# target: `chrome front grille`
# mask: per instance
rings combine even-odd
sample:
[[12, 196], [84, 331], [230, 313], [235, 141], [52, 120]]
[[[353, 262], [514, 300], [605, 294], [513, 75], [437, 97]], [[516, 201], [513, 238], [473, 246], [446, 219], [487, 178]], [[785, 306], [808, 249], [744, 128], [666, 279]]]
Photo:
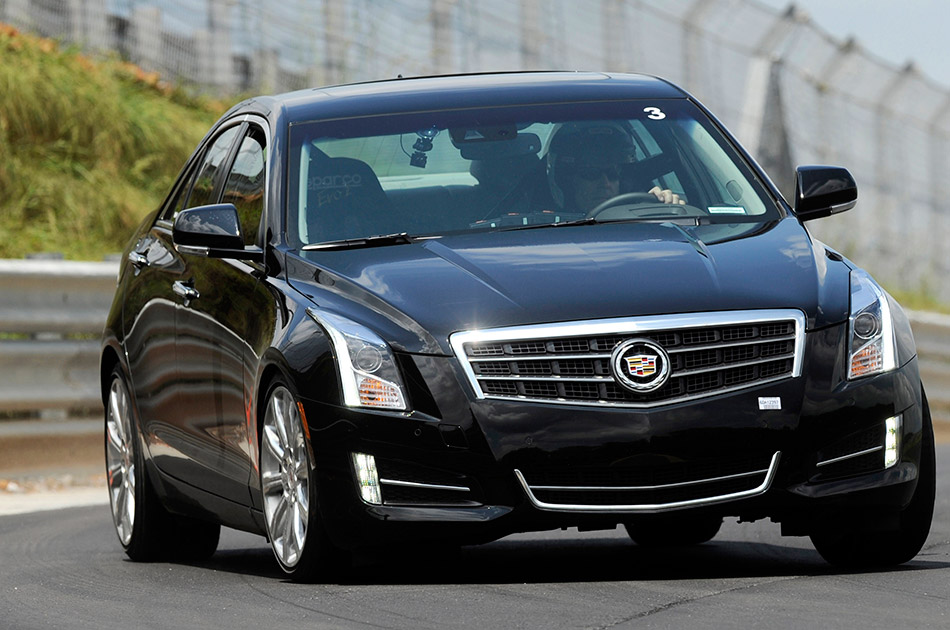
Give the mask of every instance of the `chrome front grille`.
[[[545, 403], [650, 407], [727, 392], [800, 375], [804, 338], [804, 316], [798, 310], [768, 310], [612, 319], [512, 327], [456, 333], [449, 340], [478, 398], [533, 400]], [[617, 381], [611, 371], [611, 353], [617, 345], [634, 338], [650, 340], [668, 353], [671, 373], [665, 385], [648, 393], [632, 392]]]
[[717, 470], [716, 466], [689, 467], [680, 465], [633, 471], [614, 470], [582, 471], [566, 470], [561, 474], [539, 471], [514, 471], [516, 478], [531, 502], [538, 509], [553, 511], [653, 513], [727, 502], [758, 496], [768, 491], [778, 469], [781, 453], [776, 451], [771, 457]]

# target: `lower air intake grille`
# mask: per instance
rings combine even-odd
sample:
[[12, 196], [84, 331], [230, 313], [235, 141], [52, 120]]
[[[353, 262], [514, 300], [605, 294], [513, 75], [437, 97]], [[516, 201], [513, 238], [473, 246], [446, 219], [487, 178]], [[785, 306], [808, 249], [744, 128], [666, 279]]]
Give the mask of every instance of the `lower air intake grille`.
[[885, 424], [877, 424], [850, 434], [824, 448], [818, 453], [816, 469], [811, 481], [822, 481], [873, 472], [884, 468]]
[[473, 506], [480, 505], [480, 495], [473, 481], [468, 477], [459, 474], [421, 466], [406, 462], [377, 457], [376, 461], [383, 504], [397, 506]]

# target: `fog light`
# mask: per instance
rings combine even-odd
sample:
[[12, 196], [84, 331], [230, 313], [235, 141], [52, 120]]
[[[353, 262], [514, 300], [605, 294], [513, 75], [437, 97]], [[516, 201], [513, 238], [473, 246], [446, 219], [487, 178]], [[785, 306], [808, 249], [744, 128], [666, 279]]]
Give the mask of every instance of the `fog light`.
[[885, 420], [886, 433], [885, 436], [884, 465], [886, 469], [898, 463], [899, 458], [900, 443], [902, 424], [902, 416], [899, 415]]
[[382, 504], [381, 490], [379, 485], [379, 481], [374, 455], [359, 453], [353, 453], [352, 458], [362, 501], [376, 505]]

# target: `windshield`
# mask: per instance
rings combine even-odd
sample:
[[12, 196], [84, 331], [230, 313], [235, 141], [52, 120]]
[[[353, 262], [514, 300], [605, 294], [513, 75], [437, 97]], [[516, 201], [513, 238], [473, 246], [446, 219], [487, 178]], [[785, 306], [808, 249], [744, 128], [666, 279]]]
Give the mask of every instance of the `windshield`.
[[700, 110], [686, 100], [659, 100], [577, 103], [424, 112], [296, 124], [291, 127], [288, 236], [293, 246], [302, 246], [399, 234], [428, 238], [465, 232], [535, 228], [580, 222], [595, 224], [623, 221], [670, 221], [687, 226], [702, 226], [707, 241], [733, 238], [757, 231], [763, 222], [777, 220], [781, 213], [752, 172]]

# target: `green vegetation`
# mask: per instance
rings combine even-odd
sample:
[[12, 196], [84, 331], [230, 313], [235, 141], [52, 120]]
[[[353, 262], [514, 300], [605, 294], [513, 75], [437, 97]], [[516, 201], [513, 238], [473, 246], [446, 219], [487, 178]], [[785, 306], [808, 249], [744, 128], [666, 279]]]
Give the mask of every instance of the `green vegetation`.
[[886, 287], [887, 291], [906, 309], [921, 311], [937, 312], [946, 314], [950, 314], [950, 304], [940, 301], [926, 288], [915, 291], [907, 290], [896, 290]]
[[185, 160], [212, 123], [223, 113], [224, 105], [191, 96], [160, 81], [158, 75], [117, 60], [94, 61], [75, 50], [61, 50], [55, 42], [27, 35], [0, 23], [0, 258], [19, 258], [33, 252], [60, 252], [70, 259], [101, 260], [105, 254], [120, 252], [140, 219], [160, 203]]
[[[118, 60], [93, 60], [72, 49], [63, 50], [52, 40], [35, 37], [0, 23], [0, 258], [21, 258], [30, 253], [59, 252], [71, 259], [101, 260], [105, 254], [120, 252], [140, 220], [160, 203], [185, 160], [212, 123], [223, 113], [226, 105], [197, 97], [160, 81], [159, 76]], [[907, 308], [950, 313], [950, 305], [937, 301], [925, 287], [917, 291], [896, 290], [889, 291]]]

